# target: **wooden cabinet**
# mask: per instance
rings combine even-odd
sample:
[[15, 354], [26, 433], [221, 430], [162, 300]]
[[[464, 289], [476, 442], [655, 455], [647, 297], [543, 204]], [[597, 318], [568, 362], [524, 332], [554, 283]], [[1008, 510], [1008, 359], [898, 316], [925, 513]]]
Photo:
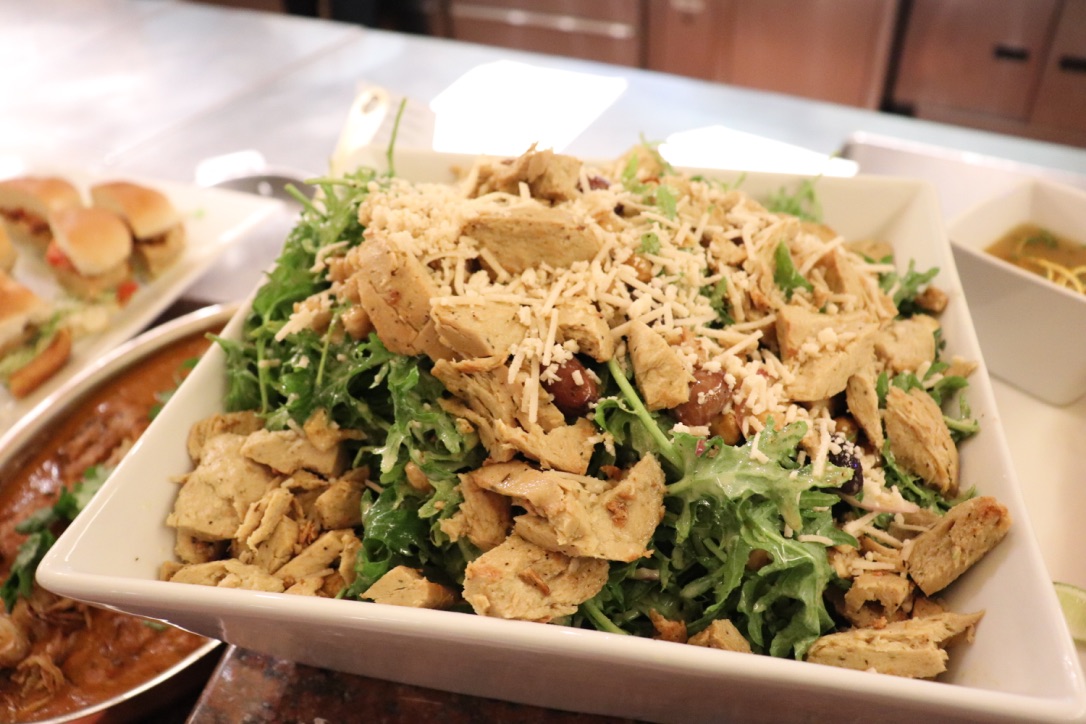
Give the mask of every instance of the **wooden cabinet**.
[[1043, 67], [1049, 36], [1059, 8], [1057, 0], [915, 0], [908, 21], [895, 99], [914, 108], [918, 115], [931, 115], [946, 111], [958, 110], [1026, 120]]
[[630, 66], [642, 66], [642, 3], [638, 0], [450, 0], [448, 4], [448, 33], [456, 39], [505, 47], [601, 61]]
[[689, 76], [875, 109], [881, 101], [900, 0], [597, 0], [448, 0], [449, 35], [457, 39], [641, 67]]
[[898, 0], [667, 0], [650, 0], [648, 14], [649, 41], [647, 63], [650, 68], [739, 85], [875, 109], [881, 101], [898, 10]]
[[1039, 88], [1030, 118], [1031, 124], [1037, 127], [1059, 129], [1086, 134], [1086, 0], [1065, 0], [1052, 45], [1047, 58]]
[[899, 73], [891, 94], [897, 107], [922, 118], [1086, 146], [1086, 0], [913, 0], [905, 31]]

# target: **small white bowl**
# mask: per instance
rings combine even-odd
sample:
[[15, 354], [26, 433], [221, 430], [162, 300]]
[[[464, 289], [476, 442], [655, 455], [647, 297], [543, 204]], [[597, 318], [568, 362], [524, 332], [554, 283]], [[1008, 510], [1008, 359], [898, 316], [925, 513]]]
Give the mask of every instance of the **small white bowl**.
[[1067, 405], [1086, 393], [1086, 295], [1062, 287], [986, 252], [986, 248], [1021, 223], [1033, 222], [1061, 236], [1086, 243], [1086, 192], [1043, 179], [1031, 179], [974, 206], [951, 222], [948, 231], [966, 298], [989, 372], [1052, 405]]

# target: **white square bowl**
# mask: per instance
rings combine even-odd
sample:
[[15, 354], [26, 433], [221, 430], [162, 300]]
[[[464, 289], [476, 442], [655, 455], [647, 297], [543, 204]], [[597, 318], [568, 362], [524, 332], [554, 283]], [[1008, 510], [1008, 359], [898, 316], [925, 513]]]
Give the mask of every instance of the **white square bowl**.
[[1032, 222], [1067, 238], [1086, 243], [1086, 191], [1042, 179], [1030, 179], [977, 204], [949, 223], [948, 233], [983, 354], [991, 373], [1045, 402], [1056, 405], [1070, 404], [1086, 393], [1086, 294], [1075, 292], [986, 252], [986, 248], [1021, 223]]
[[[987, 610], [974, 643], [954, 650], [950, 669], [939, 682], [920, 681], [600, 632], [438, 611], [156, 581], [159, 564], [173, 558], [174, 532], [163, 524], [178, 489], [170, 478], [190, 469], [184, 441], [191, 423], [220, 410], [225, 385], [223, 352], [217, 346], [203, 359], [85, 511], [54, 546], [39, 568], [40, 583], [60, 594], [163, 620], [256, 651], [322, 667], [457, 692], [563, 709], [662, 721], [755, 721], [867, 719], [912, 722], [921, 714], [942, 720], [1069, 721], [1086, 715], [1086, 689], [1079, 663], [1028, 520], [983, 366], [974, 376], [968, 396], [983, 431], [962, 446], [962, 485], [995, 496], [1008, 507], [1015, 521], [1007, 539], [946, 593], [954, 611]], [[977, 359], [979, 353], [932, 188], [923, 182], [886, 178], [826, 178], [817, 187], [827, 221], [849, 238], [880, 238], [894, 244], [902, 264], [911, 257], [920, 269], [940, 267], [939, 284], [950, 294], [951, 304], [943, 318], [949, 353]], [[450, 167], [466, 163], [464, 158], [405, 152], [397, 156], [397, 174], [419, 180], [450, 179]], [[798, 181], [797, 177], [751, 173], [741, 187], [758, 198]], [[223, 333], [234, 339], [240, 334], [244, 309]]]

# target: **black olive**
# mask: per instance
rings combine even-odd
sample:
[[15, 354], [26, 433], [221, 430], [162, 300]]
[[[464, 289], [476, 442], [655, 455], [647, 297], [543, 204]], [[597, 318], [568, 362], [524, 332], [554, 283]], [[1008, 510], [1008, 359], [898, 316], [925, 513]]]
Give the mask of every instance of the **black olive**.
[[842, 446], [838, 452], [829, 451], [828, 458], [829, 462], [839, 467], [853, 470], [852, 478], [841, 485], [838, 490], [841, 494], [854, 495], [860, 492], [863, 487], [863, 471], [860, 459], [851, 453], [846, 447]]

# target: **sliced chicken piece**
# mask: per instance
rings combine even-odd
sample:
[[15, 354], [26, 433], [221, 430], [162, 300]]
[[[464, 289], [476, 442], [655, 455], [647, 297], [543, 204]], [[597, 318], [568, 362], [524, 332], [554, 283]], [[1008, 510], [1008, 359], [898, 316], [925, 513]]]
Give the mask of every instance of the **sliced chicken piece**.
[[477, 614], [501, 618], [546, 622], [576, 612], [580, 604], [596, 595], [606, 583], [610, 564], [606, 560], [590, 558], [574, 558], [539, 547], [514, 533], [502, 543], [468, 564], [465, 573], [463, 595]]
[[597, 434], [595, 426], [586, 418], [577, 418], [574, 424], [554, 428], [546, 432], [538, 425], [530, 423], [523, 428], [510, 426], [500, 420], [495, 422], [494, 431], [496, 438], [501, 445], [511, 447], [538, 462], [545, 468], [580, 474], [586, 473], [595, 447], [592, 443]]
[[693, 645], [744, 653], [753, 653], [750, 644], [742, 635], [731, 621], [726, 619], [717, 619], [710, 623], [708, 627], [694, 636], [690, 637], [687, 643]]
[[890, 623], [882, 628], [858, 628], [821, 637], [814, 642], [808, 650], [806, 661], [859, 670], [873, 669], [877, 672], [910, 678], [933, 678], [946, 670], [947, 653], [944, 649], [962, 639], [971, 642], [976, 625], [983, 616], [983, 612], [968, 614], [947, 613]]
[[197, 422], [190, 428], [187, 440], [187, 451], [194, 465], [200, 462], [204, 445], [210, 439], [222, 433], [232, 433], [240, 435], [247, 435], [265, 427], [262, 420], [254, 411], [242, 411], [230, 413], [216, 414]]
[[874, 348], [877, 356], [889, 370], [896, 374], [907, 371], [915, 371], [924, 364], [934, 361], [936, 353], [935, 333], [940, 327], [939, 321], [930, 316], [920, 314], [904, 319], [895, 319], [876, 336]]
[[576, 197], [582, 163], [577, 157], [556, 154], [548, 149], [537, 151], [534, 145], [526, 153], [515, 159], [509, 159], [483, 164], [477, 167], [475, 176], [469, 182], [468, 197], [472, 198], [495, 192], [502, 192], [519, 196], [521, 182], [526, 184], [532, 197], [551, 202], [567, 201]]
[[333, 563], [339, 559], [348, 541], [355, 537], [353, 531], [347, 530], [334, 530], [325, 532], [297, 555], [277, 570], [275, 575], [288, 585], [332, 567]]
[[912, 583], [907, 577], [890, 572], [875, 571], [862, 573], [854, 578], [851, 586], [844, 596], [845, 614], [851, 621], [858, 624], [857, 617], [863, 612], [873, 614], [873, 619], [880, 618], [890, 621], [899, 620], [907, 617], [904, 610], [911, 601], [914, 588]]
[[443, 410], [457, 419], [461, 424], [471, 427], [477, 432], [482, 443], [488, 454], [488, 461], [495, 462], [505, 462], [513, 458], [517, 450], [510, 444], [499, 440], [494, 420], [484, 413], [477, 412], [458, 398], [450, 397], [439, 399], [439, 403]]
[[627, 338], [636, 385], [649, 410], [671, 409], [688, 401], [693, 377], [680, 356], [665, 339], [642, 322], [632, 321]]
[[221, 558], [226, 546], [224, 541], [209, 541], [198, 538], [186, 531], [178, 530], [176, 536], [175, 546], [174, 550], [177, 557], [183, 564], [198, 563], [203, 563]]
[[846, 386], [846, 398], [847, 406], [854, 419], [863, 431], [874, 450], [881, 450], [884, 442], [881, 413], [878, 404], [878, 396], [876, 388], [876, 380], [873, 370], [869, 368], [860, 371], [849, 377]]
[[207, 440], [202, 446], [199, 465], [183, 479], [173, 509], [167, 518], [167, 525], [203, 540], [227, 540], [232, 538], [249, 506], [278, 484], [280, 478], [267, 468], [252, 461], [241, 454], [241, 449], [247, 437], [232, 433], [222, 433]]
[[948, 367], [943, 373], [944, 376], [959, 376], [968, 378], [978, 368], [979, 364], [973, 360], [968, 360], [958, 356], [953, 356]]
[[321, 596], [325, 589], [327, 580], [333, 576], [333, 570], [321, 571], [319, 575], [313, 575], [297, 581], [283, 592], [288, 594], [307, 596]]
[[340, 427], [334, 420], [330, 419], [326, 411], [322, 408], [315, 411], [306, 421], [303, 426], [303, 431], [307, 440], [319, 451], [326, 452], [336, 447], [347, 440], [357, 440], [364, 439], [364, 433], [359, 430], [351, 430]]
[[436, 302], [432, 308], [432, 317], [438, 337], [444, 344], [464, 358], [493, 357], [507, 357], [512, 347], [522, 341], [527, 329], [519, 320], [520, 305], [512, 302], [490, 301], [485, 298], [472, 303]]
[[886, 397], [886, 407], [883, 414], [886, 435], [890, 442], [891, 451], [897, 461], [909, 472], [922, 478], [926, 484], [945, 494], [954, 495], [958, 489], [959, 456], [940, 409], [927, 393], [914, 388], [907, 393], [896, 387], [890, 387]]
[[560, 301], [557, 307], [558, 312], [557, 338], [560, 343], [570, 340], [577, 342], [579, 352], [603, 363], [614, 356], [614, 342], [608, 325], [602, 314], [595, 305], [583, 298], [575, 297]]
[[861, 311], [838, 314], [827, 314], [790, 304], [777, 310], [776, 332], [782, 360], [789, 361], [799, 358], [805, 351], [813, 355], [827, 345], [820, 338], [828, 335], [834, 340], [848, 334], [855, 336], [871, 328], [871, 318], [868, 313]]
[[279, 487], [271, 490], [260, 499], [251, 505], [236, 533], [234, 548], [235, 556], [244, 563], [255, 564], [268, 573], [273, 573], [294, 556], [299, 529], [298, 523], [289, 516], [294, 506], [294, 496], [285, 488]]
[[534, 205], [519, 205], [497, 212], [484, 212], [464, 225], [463, 232], [489, 253], [483, 256], [484, 263], [489, 255], [508, 273], [516, 275], [545, 263], [554, 268], [566, 268], [579, 261], [590, 262], [601, 248], [599, 239], [587, 231], [585, 225], [579, 222], [565, 209]]
[[873, 343], [877, 328], [871, 325], [849, 340], [845, 346], [819, 352], [814, 356], [806, 356], [801, 362], [793, 361], [788, 365], [793, 377], [785, 383], [786, 394], [794, 400], [804, 402], [815, 402], [828, 399], [845, 390], [850, 378], [870, 366], [873, 358]]
[[935, 286], [929, 285], [915, 297], [915, 302], [919, 308], [933, 315], [939, 315], [945, 310], [949, 302], [949, 296], [945, 291]]
[[321, 527], [327, 530], [352, 528], [361, 525], [361, 500], [365, 486], [362, 480], [339, 478], [333, 482], [313, 500], [312, 510]]
[[1012, 523], [1008, 509], [992, 497], [976, 497], [956, 505], [931, 528], [914, 538], [907, 562], [909, 575], [926, 595], [930, 596], [945, 588], [983, 557], [1005, 537]]
[[453, 357], [453, 351], [439, 341], [431, 314], [431, 299], [437, 295], [437, 288], [421, 262], [410, 254], [400, 249], [387, 237], [368, 238], [357, 250], [355, 261], [358, 270], [351, 278], [357, 289], [357, 295], [379, 338], [390, 351], [409, 356], [424, 354], [435, 360]]
[[583, 556], [628, 562], [650, 555], [647, 546], [663, 516], [664, 474], [655, 457], [650, 454], [629, 469], [620, 481], [610, 481], [553, 471], [539, 471], [519, 461], [487, 466], [466, 475], [480, 488], [511, 497], [528, 511], [515, 519], [515, 530], [521, 537], [547, 549], [573, 556]]
[[345, 586], [353, 584], [357, 577], [357, 573], [355, 566], [359, 553], [362, 548], [361, 540], [356, 536], [352, 536], [345, 539], [337, 571]]
[[336, 446], [323, 450], [316, 447], [302, 434], [291, 429], [272, 431], [262, 429], [248, 435], [241, 447], [241, 453], [256, 462], [266, 465], [276, 471], [288, 475], [304, 469], [325, 476], [334, 476], [342, 472], [347, 462], [342, 446]]
[[452, 590], [442, 585], [431, 582], [421, 575], [420, 571], [404, 566], [398, 566], [390, 570], [362, 594], [361, 598], [371, 600], [377, 603], [418, 608], [443, 609], [450, 607], [455, 603], [456, 597]]
[[879, 288], [876, 276], [863, 274], [856, 262], [848, 258], [847, 252], [841, 249], [837, 249], [823, 257], [818, 266], [822, 268], [829, 288], [835, 293], [852, 295], [857, 301], [858, 308], [864, 310], [880, 321], [892, 320], [898, 312], [892, 298]]
[[441, 529], [454, 541], [466, 536], [470, 542], [483, 552], [499, 546], [507, 537], [512, 527], [511, 503], [509, 498], [481, 488], [474, 483], [470, 474], [460, 475], [459, 489], [463, 500], [455, 514], [440, 522]]
[[[527, 374], [521, 371], [511, 384], [509, 378], [509, 369], [500, 356], [455, 362], [443, 360], [434, 364], [433, 373], [449, 391], [460, 398], [480, 415], [491, 421], [502, 421], [509, 425], [528, 425], [531, 421], [520, 403]], [[550, 402], [550, 395], [540, 385], [537, 423], [546, 431], [565, 425], [565, 419], [561, 411]]]
[[650, 609], [648, 615], [655, 631], [654, 639], [677, 643], [687, 643], [688, 639], [686, 623], [682, 620], [673, 620], [667, 618], [654, 609]]
[[174, 582], [272, 592], [283, 592], [285, 588], [281, 579], [269, 574], [258, 566], [245, 564], [233, 559], [228, 559], [184, 566], [172, 574], [167, 580]]

